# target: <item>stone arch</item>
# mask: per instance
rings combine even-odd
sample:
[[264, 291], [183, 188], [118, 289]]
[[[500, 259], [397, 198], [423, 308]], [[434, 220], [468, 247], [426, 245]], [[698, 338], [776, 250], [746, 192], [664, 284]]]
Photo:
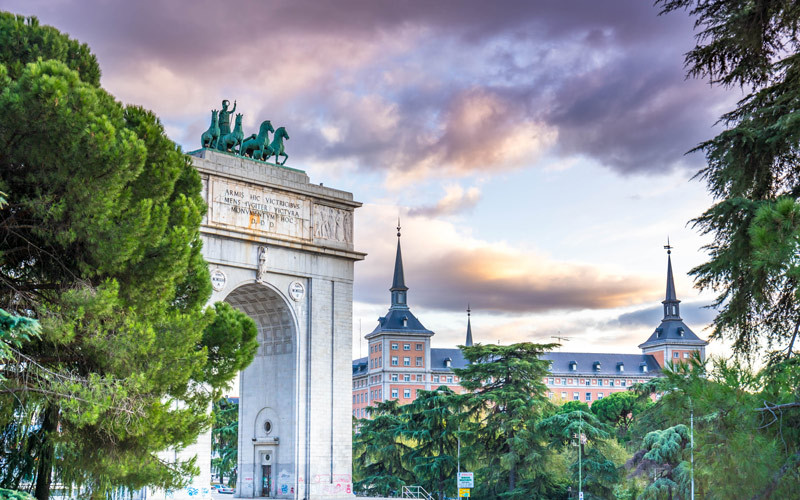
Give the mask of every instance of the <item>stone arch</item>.
[[[297, 400], [298, 321], [292, 303], [271, 284], [250, 282], [236, 287], [224, 300], [253, 319], [257, 327], [258, 348], [254, 361], [240, 373], [239, 446], [239, 465], [240, 475], [244, 480], [237, 494], [243, 497], [293, 497], [296, 490], [294, 450], [297, 442]], [[269, 432], [264, 429], [264, 425], [269, 420], [271, 428]], [[270, 456], [269, 465], [264, 462], [264, 456]], [[263, 491], [264, 487], [270, 490], [268, 495]]]
[[226, 297], [225, 301], [252, 318], [257, 324], [259, 347], [256, 356], [265, 356], [285, 354], [290, 354], [296, 352], [296, 320], [287, 300], [269, 284], [251, 283], [236, 288]]

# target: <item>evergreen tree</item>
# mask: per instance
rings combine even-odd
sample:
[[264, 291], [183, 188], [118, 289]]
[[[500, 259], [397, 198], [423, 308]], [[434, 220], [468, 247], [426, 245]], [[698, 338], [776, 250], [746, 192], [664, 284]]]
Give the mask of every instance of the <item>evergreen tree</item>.
[[457, 459], [458, 430], [461, 417], [456, 408], [452, 390], [444, 386], [431, 391], [419, 391], [414, 401], [402, 407], [403, 415], [403, 425], [400, 435], [405, 441], [410, 443], [411, 448], [407, 455], [408, 461], [413, 466], [412, 470], [417, 484], [423, 486], [428, 491], [437, 493], [439, 499], [445, 499], [447, 491], [455, 492], [456, 487]]
[[[212, 412], [213, 421], [212, 428], [212, 466], [220, 476], [220, 482], [229, 486], [235, 487], [237, 479], [236, 473], [238, 452], [238, 418], [239, 404], [224, 398], [217, 401]], [[223, 480], [228, 477], [227, 483]]]
[[594, 402], [591, 407], [591, 412], [598, 417], [601, 422], [611, 425], [616, 428], [622, 440], [626, 437], [628, 430], [634, 419], [646, 407], [647, 403], [632, 392], [624, 391], [626, 392], [614, 392], [605, 397]]
[[370, 418], [357, 420], [353, 441], [354, 489], [368, 496], [381, 497], [398, 496], [405, 485], [414, 484], [414, 478], [405, 464], [404, 458], [410, 452], [410, 447], [401, 437], [404, 425], [401, 408], [396, 400], [389, 400], [376, 403], [370, 410]]
[[507, 346], [497, 345], [477, 345], [462, 348], [463, 356], [471, 363], [464, 369], [453, 369], [467, 392], [461, 396], [462, 407], [468, 418], [464, 431], [476, 437], [470, 455], [477, 468], [476, 496], [515, 499], [546, 496], [557, 486], [547, 472], [548, 451], [543, 433], [538, 431], [535, 424], [552, 407], [545, 395], [546, 387], [543, 382], [549, 371], [549, 362], [539, 358], [546, 351], [553, 348], [555, 344], [521, 343]]
[[781, 195], [796, 201], [800, 193], [800, 162], [798, 157], [800, 136], [800, 8], [795, 0], [657, 0], [664, 13], [687, 8], [695, 18], [698, 43], [685, 57], [689, 75], [707, 78], [711, 83], [752, 90], [735, 109], [721, 117], [726, 130], [695, 148], [705, 154], [707, 165], [698, 175], [706, 181], [716, 203], [694, 221], [697, 228], [715, 238], [708, 248], [711, 260], [692, 270], [699, 287], [719, 292], [714, 305], [719, 308], [711, 338], [731, 338], [736, 353], [751, 354], [764, 348], [787, 347], [796, 337], [800, 320], [797, 276], [758, 265], [750, 231], [759, 208], [773, 204]]
[[547, 433], [551, 447], [559, 449], [575, 449], [570, 455], [571, 484], [581, 487], [586, 499], [610, 498], [614, 486], [619, 480], [618, 466], [605, 452], [605, 442], [613, 439], [606, 426], [594, 415], [590, 412], [578, 409], [571, 411], [561, 411], [538, 422], [537, 427]]
[[10, 202], [0, 210], [0, 306], [13, 314], [39, 320], [42, 334], [20, 345], [14, 363], [4, 363], [0, 402], [0, 456], [0, 463], [16, 462], [25, 470], [0, 469], [0, 484], [15, 487], [32, 480], [38, 500], [48, 499], [52, 481], [80, 488], [86, 497], [101, 498], [116, 487], [138, 488], [147, 485], [169, 488], [180, 487], [195, 469], [192, 461], [166, 465], [155, 454], [162, 449], [189, 445], [210, 425], [209, 409], [221, 390], [254, 356], [255, 328], [250, 319], [225, 307], [203, 309], [210, 295], [209, 272], [201, 254], [199, 226], [204, 210], [199, 176], [177, 146], [167, 138], [155, 114], [134, 106], [124, 106], [99, 87], [99, 68], [89, 49], [52, 28], [40, 26], [37, 21], [0, 12], [0, 187]]

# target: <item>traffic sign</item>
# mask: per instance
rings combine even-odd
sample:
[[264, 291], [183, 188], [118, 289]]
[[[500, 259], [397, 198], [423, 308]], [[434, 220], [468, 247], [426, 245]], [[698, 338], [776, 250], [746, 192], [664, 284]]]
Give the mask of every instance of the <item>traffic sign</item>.
[[458, 472], [458, 489], [469, 488], [474, 488], [474, 472]]
[[469, 498], [470, 496], [470, 489], [468, 488], [459, 488], [459, 497], [462, 498]]
[[584, 500], [584, 496], [582, 491], [580, 492], [579, 493], [579, 500]]

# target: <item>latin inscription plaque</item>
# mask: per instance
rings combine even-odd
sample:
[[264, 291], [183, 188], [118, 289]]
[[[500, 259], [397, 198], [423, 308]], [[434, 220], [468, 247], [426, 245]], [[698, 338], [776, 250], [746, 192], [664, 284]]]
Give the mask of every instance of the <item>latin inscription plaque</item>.
[[212, 179], [210, 187], [210, 225], [226, 226], [259, 234], [266, 234], [311, 241], [311, 203], [309, 199], [265, 188], [223, 179]]

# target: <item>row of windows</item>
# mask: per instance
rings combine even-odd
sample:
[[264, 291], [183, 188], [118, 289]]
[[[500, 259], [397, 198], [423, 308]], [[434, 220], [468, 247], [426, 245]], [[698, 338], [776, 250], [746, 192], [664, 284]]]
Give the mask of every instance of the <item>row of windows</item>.
[[[390, 375], [390, 381], [395, 382], [401, 381], [408, 382], [413, 381], [424, 382], [426, 377], [422, 374], [398, 374], [394, 373]], [[431, 380], [435, 383], [458, 383], [458, 377], [441, 375], [432, 375]]]
[[[559, 378], [551, 377], [545, 380], [545, 383], [549, 385], [559, 385], [563, 383], [565, 385], [583, 385], [588, 386], [593, 385], [615, 387], [613, 386], [626, 387], [628, 382], [627, 380], [603, 379], [593, 379]], [[639, 378], [638, 382], [643, 383], [647, 380]], [[635, 380], [630, 382], [635, 382]]]
[[377, 368], [381, 366], [382, 366], [382, 357], [379, 357], [375, 358], [371, 358], [370, 361], [370, 368]]
[[[411, 389], [403, 389], [403, 398], [407, 399], [411, 398]], [[391, 397], [395, 399], [399, 398], [398, 397], [398, 389], [394, 388], [392, 389], [391, 390]], [[419, 395], [419, 393], [420, 389], [416, 389], [415, 392], [415, 397]]]
[[[367, 397], [367, 393], [366, 392], [353, 395], [353, 404], [357, 404], [364, 403], [368, 402]], [[380, 399], [381, 395], [381, 389], [377, 389], [375, 390], [369, 391], [369, 395], [372, 401]]]
[[[370, 345], [370, 353], [374, 353], [382, 351], [382, 345], [379, 341]], [[416, 351], [424, 351], [424, 343], [415, 343], [414, 347]], [[390, 347], [391, 350], [399, 350], [400, 342], [391, 342]], [[403, 351], [411, 351], [411, 343], [403, 343]]]
[[[391, 366], [399, 366], [399, 356], [391, 356]], [[417, 356], [415, 360], [415, 366], [419, 367], [423, 367], [423, 357]], [[411, 366], [411, 357], [407, 356], [403, 358], [403, 366]]]
[[[393, 350], [399, 350], [399, 343], [393, 341], [390, 345], [390, 349]], [[424, 344], [422, 343], [416, 343], [415, 346], [415, 350], [418, 351], [423, 351], [424, 349]], [[403, 350], [406, 351], [410, 351], [411, 349], [411, 344], [409, 343], [404, 343], [403, 346]]]
[[[572, 392], [573, 400], [578, 402], [580, 399], [580, 392]], [[592, 392], [585, 392], [585, 401], [592, 401]], [[561, 392], [561, 400], [566, 401], [568, 393], [566, 392]], [[605, 393], [601, 392], [597, 392], [597, 399], [603, 399]], [[548, 398], [552, 400], [554, 397], [554, 392], [548, 392]]]

